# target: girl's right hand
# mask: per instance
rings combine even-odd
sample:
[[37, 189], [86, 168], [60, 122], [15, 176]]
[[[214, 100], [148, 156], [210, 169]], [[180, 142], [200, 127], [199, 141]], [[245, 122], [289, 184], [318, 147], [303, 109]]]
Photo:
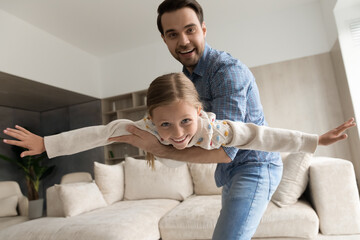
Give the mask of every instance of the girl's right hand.
[[334, 143], [338, 141], [346, 139], [349, 136], [343, 132], [352, 127], [356, 126], [356, 124], [354, 118], [352, 118], [342, 124], [336, 128], [331, 130], [320, 136], [319, 137], [318, 144], [326, 146]]
[[17, 129], [8, 128], [4, 130], [4, 134], [5, 134], [18, 140], [14, 140], [4, 139], [3, 142], [10, 145], [13, 145], [21, 147], [27, 149], [27, 151], [22, 152], [20, 156], [22, 157], [29, 156], [37, 155], [42, 153], [46, 151], [43, 137], [41, 137], [32, 133], [24, 128], [21, 127], [17, 125], [14, 127]]

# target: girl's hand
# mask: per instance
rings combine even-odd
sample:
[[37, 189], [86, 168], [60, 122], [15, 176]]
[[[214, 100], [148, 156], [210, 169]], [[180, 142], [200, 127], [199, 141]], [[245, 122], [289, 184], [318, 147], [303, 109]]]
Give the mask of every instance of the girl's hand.
[[14, 127], [17, 129], [7, 128], [4, 132], [5, 134], [18, 140], [12, 140], [4, 139], [3, 142], [7, 144], [13, 145], [28, 149], [28, 150], [21, 153], [21, 157], [37, 155], [43, 153], [45, 150], [44, 139], [41, 137], [32, 133], [24, 128], [21, 127], [17, 125]]
[[349, 136], [343, 132], [351, 127], [356, 126], [356, 123], [354, 122], [354, 118], [352, 118], [345, 122], [341, 125], [336, 128], [331, 130], [324, 134], [319, 137], [319, 141], [318, 144], [321, 145], [329, 145], [341, 140], [345, 139]]

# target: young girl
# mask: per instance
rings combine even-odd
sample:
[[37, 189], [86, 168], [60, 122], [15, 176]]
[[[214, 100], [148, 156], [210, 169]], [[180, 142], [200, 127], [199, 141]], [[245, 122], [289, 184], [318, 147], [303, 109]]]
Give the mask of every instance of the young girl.
[[[308, 134], [297, 131], [259, 126], [249, 123], [235, 122], [227, 120], [216, 120], [215, 114], [204, 112], [196, 90], [192, 82], [182, 73], [172, 73], [158, 77], [151, 83], [147, 93], [147, 99], [148, 115], [143, 119], [135, 122], [125, 119], [115, 120], [104, 126], [95, 126], [83, 128], [43, 138], [34, 134], [19, 126], [15, 129], [7, 128], [4, 133], [19, 140], [4, 140], [5, 143], [19, 146], [29, 149], [22, 153], [20, 157], [39, 154], [46, 150], [49, 158], [76, 153], [100, 146], [106, 145], [116, 141], [116, 137], [130, 134], [126, 129], [127, 125], [132, 124], [155, 135], [162, 144], [171, 145], [177, 149], [183, 149], [189, 147], [196, 146], [206, 149], [214, 149], [222, 146], [268, 151], [295, 152], [306, 152], [313, 153], [319, 145], [328, 145], [348, 137], [343, 132], [350, 127], [355, 126], [354, 119], [349, 120], [338, 127], [320, 136], [313, 134]], [[179, 162], [163, 159], [162, 162], [170, 166], [177, 166]]]

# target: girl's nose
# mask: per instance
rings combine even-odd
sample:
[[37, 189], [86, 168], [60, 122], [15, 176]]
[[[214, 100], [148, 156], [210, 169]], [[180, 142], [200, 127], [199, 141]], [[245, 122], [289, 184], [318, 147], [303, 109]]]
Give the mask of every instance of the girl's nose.
[[183, 128], [179, 126], [176, 126], [174, 129], [174, 134], [173, 132], [174, 136], [175, 137], [182, 137], [183, 135]]

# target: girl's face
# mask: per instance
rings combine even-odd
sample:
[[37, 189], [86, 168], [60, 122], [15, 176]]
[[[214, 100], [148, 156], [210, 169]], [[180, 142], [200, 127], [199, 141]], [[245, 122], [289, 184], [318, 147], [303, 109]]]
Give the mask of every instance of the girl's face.
[[168, 105], [157, 107], [152, 111], [152, 121], [155, 125], [159, 134], [159, 136], [171, 144], [176, 148], [181, 150], [185, 148], [191, 140], [197, 131], [198, 125], [198, 116], [200, 111], [192, 105], [184, 101], [179, 101]]

